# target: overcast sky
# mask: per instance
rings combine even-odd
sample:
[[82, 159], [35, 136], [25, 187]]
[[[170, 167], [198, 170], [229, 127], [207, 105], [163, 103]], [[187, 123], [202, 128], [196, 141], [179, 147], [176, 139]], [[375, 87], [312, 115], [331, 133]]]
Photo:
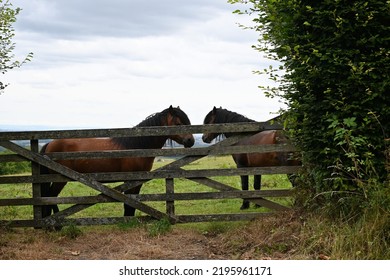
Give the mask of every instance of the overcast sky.
[[271, 119], [283, 104], [277, 100], [266, 98], [258, 86], [270, 84], [266, 77], [255, 75], [251, 71], [263, 69], [272, 62], [265, 60], [262, 54], [250, 48], [257, 42], [258, 34], [254, 31], [241, 29], [236, 23], [250, 23], [248, 16], [239, 16], [231, 13], [239, 6], [229, 4], [224, 0], [66, 0], [12, 0], [13, 6], [23, 8], [17, 19], [15, 40], [17, 59], [21, 59], [30, 51], [34, 53], [32, 61], [20, 68], [1, 76], [1, 80], [11, 84], [0, 97], [0, 126], [29, 124], [54, 128], [109, 128], [130, 127], [136, 125], [152, 113], [158, 112], [172, 105], [181, 107], [188, 115], [193, 124], [201, 124], [206, 114], [215, 106], [221, 106], [259, 121]]

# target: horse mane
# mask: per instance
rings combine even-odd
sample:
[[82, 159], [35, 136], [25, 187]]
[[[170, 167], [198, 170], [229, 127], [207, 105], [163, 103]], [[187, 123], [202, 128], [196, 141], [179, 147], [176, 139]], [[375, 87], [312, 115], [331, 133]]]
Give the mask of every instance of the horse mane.
[[248, 122], [255, 122], [255, 120], [250, 119], [243, 115], [239, 114], [235, 112], [230, 111], [226, 109], [225, 109], [220, 108], [216, 109], [216, 114], [215, 123], [229, 123]]
[[[159, 148], [160, 143], [164, 144], [168, 136], [141, 136], [139, 137], [118, 137], [112, 138], [112, 141], [119, 146], [125, 149], [150, 148]], [[173, 114], [182, 120], [183, 124], [190, 125], [190, 121], [188, 117], [179, 107], [177, 108], [170, 107], [160, 112], [151, 115], [134, 127], [150, 127], [161, 126], [162, 120], [166, 117], [169, 112], [173, 112]]]
[[[255, 122], [255, 120], [250, 119], [245, 116], [229, 110], [221, 108], [218, 108], [214, 107], [214, 108], [206, 117], [204, 123], [209, 123], [211, 116], [215, 116], [213, 123], [217, 124], [228, 123], [252, 122]], [[217, 136], [217, 140], [216, 141], [218, 142], [233, 135], [238, 134], [236, 133], [222, 133]]]

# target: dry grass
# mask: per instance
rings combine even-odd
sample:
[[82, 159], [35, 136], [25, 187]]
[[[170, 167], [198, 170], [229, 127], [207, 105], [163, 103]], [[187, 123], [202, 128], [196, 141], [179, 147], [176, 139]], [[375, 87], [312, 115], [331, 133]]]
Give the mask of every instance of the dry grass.
[[202, 231], [184, 226], [174, 226], [172, 230], [165, 234], [152, 237], [144, 227], [134, 228], [124, 230], [115, 227], [83, 228], [83, 233], [77, 237], [73, 239], [60, 233], [29, 229], [14, 229], [10, 230], [0, 229], [0, 259], [27, 260], [62, 259], [85, 259], [94, 260], [107, 259], [111, 260], [130, 259], [253, 259], [290, 259], [296, 257], [294, 248], [299, 240], [300, 222], [294, 214], [279, 214], [248, 223], [242, 227], [237, 226], [226, 230], [212, 230], [213, 224], [209, 224], [210, 230]]
[[[229, 231], [222, 235], [219, 244], [220, 248], [227, 254], [236, 259], [293, 259], [297, 258], [297, 254], [296, 247], [300, 240], [300, 236], [302, 225], [298, 216], [291, 211], [272, 215], [247, 224], [244, 227]], [[308, 258], [308, 256], [301, 256], [298, 258]]]
[[30, 229], [15, 229], [11, 231], [1, 230], [0, 259], [11, 259], [15, 260], [76, 259], [102, 260], [107, 259], [113, 260], [128, 259], [214, 259], [225, 258], [225, 256], [219, 256], [211, 251], [209, 247], [209, 242], [206, 237], [192, 230], [179, 229], [175, 229], [164, 235], [152, 237], [148, 234], [144, 228], [140, 228], [124, 230], [109, 228], [104, 228], [94, 229], [88, 228], [81, 235], [74, 239], [56, 233]]
[[0, 228], [0, 260], [43, 260], [47, 259], [72, 260], [119, 260], [128, 259], [132, 260], [157, 259], [199, 260], [206, 259], [285, 259], [388, 259], [389, 221], [388, 216], [375, 220], [376, 225], [370, 220], [360, 223], [349, 225], [312, 215], [301, 217], [299, 213], [291, 212], [268, 215], [252, 222], [208, 223], [197, 225], [173, 225], [170, 230], [156, 235], [151, 235], [147, 228], [151, 225], [143, 225], [133, 228], [124, 229], [117, 226], [83, 227], [81, 234], [74, 237], [63, 232], [48, 232], [26, 228], [8, 229]]

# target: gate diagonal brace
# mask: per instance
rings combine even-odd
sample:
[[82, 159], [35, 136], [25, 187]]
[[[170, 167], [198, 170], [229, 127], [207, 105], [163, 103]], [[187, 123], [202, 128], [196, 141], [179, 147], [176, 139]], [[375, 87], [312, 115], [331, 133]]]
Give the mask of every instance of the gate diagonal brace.
[[[205, 156], [186, 156], [175, 161], [165, 166], [159, 168], [154, 171], [163, 170], [168, 170], [177, 169], [201, 158]], [[150, 180], [146, 180], [128, 181], [114, 188], [116, 190], [122, 192], [135, 188]], [[70, 207], [62, 211], [67, 216], [74, 214], [87, 208], [95, 204], [79, 204]], [[213, 150], [220, 147], [232, 145], [234, 144], [242, 138], [242, 136], [235, 136], [224, 140], [218, 143], [213, 145]], [[174, 217], [169, 216], [170, 220], [175, 220]], [[59, 213], [53, 215], [54, 217]], [[101, 196], [101, 194], [97, 196]]]
[[[40, 154], [32, 152], [19, 146], [16, 144], [9, 141], [0, 141], [0, 145], [30, 160], [57, 172], [71, 179], [75, 180], [88, 186], [98, 191], [107, 196], [124, 203], [141, 211], [157, 219], [161, 219], [166, 218], [172, 219], [172, 217], [167, 217], [167, 215], [145, 204], [128, 197], [120, 192], [116, 190], [110, 188], [91, 178], [90, 176], [83, 174], [77, 172], [58, 163], [51, 160]], [[53, 216], [43, 219], [49, 222], [56, 219], [56, 215], [51, 215]]]

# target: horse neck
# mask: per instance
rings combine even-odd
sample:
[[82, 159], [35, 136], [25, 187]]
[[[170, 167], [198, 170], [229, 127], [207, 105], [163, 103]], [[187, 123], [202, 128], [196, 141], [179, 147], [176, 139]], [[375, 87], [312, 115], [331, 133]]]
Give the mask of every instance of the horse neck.
[[121, 137], [113, 138], [113, 142], [117, 144], [119, 146], [124, 149], [161, 149], [164, 145], [168, 137], [158, 136], [141, 136], [139, 137]]
[[[255, 122], [255, 121], [237, 113], [226, 110], [224, 111], [215, 119], [215, 123], [231, 123], [250, 122]], [[224, 135], [227, 139], [228, 138], [232, 136], [237, 135], [237, 133], [224, 133]], [[241, 134], [246, 134], [244, 133], [238, 133]]]
[[[159, 149], [163, 147], [169, 136], [141, 136], [139, 137], [121, 137], [113, 138], [113, 142], [120, 146], [121, 148], [126, 149]], [[161, 118], [163, 117], [160, 112], [156, 114], [151, 116], [146, 119], [135, 127], [152, 127], [161, 126]]]

